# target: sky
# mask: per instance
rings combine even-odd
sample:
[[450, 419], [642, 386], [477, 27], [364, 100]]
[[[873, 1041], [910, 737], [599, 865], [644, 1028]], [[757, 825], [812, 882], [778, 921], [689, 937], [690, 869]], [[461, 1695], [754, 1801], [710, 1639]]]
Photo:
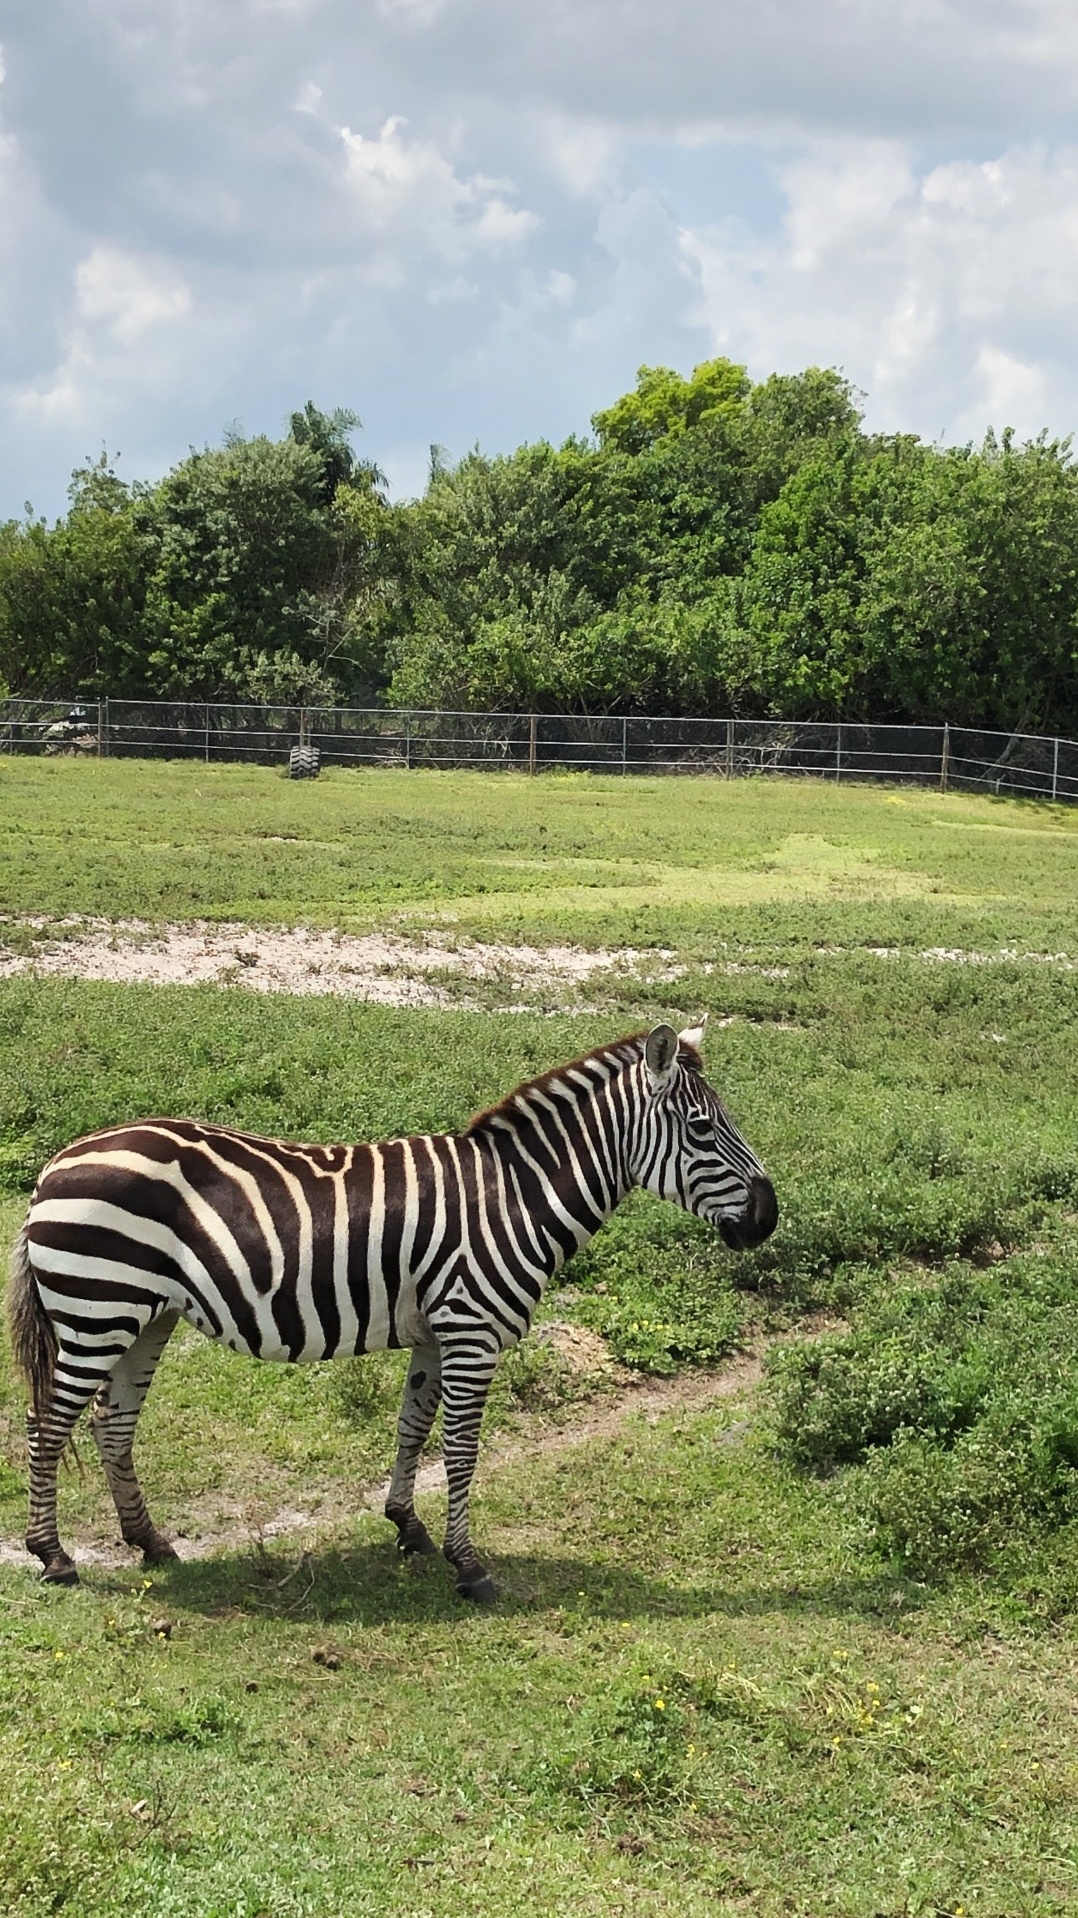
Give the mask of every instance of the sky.
[[156, 479], [194, 446], [220, 444], [225, 430], [279, 435], [305, 400], [360, 415], [359, 451], [382, 467], [397, 498], [422, 492], [432, 442], [453, 456], [588, 432], [590, 415], [629, 388], [641, 363], [690, 368], [719, 352], [746, 364], [751, 375], [835, 365], [864, 393], [868, 425], [961, 444], [993, 428], [1064, 436], [1078, 428], [1078, 6], [1060, 0], [488, 0], [0, 0], [0, 517], [64, 511], [71, 468], [107, 449], [126, 478]]

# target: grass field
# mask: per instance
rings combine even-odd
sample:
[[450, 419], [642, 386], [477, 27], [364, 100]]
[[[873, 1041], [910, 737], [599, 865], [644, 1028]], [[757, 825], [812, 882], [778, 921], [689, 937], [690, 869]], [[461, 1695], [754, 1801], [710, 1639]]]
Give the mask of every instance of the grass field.
[[[637, 1023], [710, 1011], [709, 1070], [775, 1177], [784, 1217], [769, 1246], [737, 1260], [671, 1207], [631, 1202], [573, 1267], [546, 1314], [596, 1331], [621, 1366], [675, 1377], [657, 1423], [612, 1398], [594, 1440], [569, 1444], [581, 1390], [548, 1347], [523, 1347], [492, 1409], [496, 1448], [481, 1473], [475, 1529], [505, 1595], [489, 1616], [462, 1610], [439, 1563], [398, 1566], [384, 1522], [348, 1508], [389, 1459], [397, 1360], [261, 1369], [187, 1337], [168, 1352], [143, 1423], [144, 1478], [162, 1524], [225, 1533], [211, 1555], [160, 1572], [90, 1563], [78, 1592], [44, 1591], [18, 1562], [0, 1565], [0, 1910], [206, 1915], [756, 1913], [815, 1918], [1013, 1918], [1078, 1910], [1078, 1490], [1078, 931], [1078, 815], [984, 799], [795, 784], [341, 773], [304, 786], [252, 769], [0, 762], [0, 934], [17, 950], [69, 915], [416, 928], [664, 949], [684, 970], [656, 986], [616, 968], [576, 1016], [398, 1011], [348, 1001], [16, 978], [0, 981], [0, 1222], [13, 1229], [42, 1160], [73, 1133], [140, 1112], [178, 1109], [258, 1129], [333, 1139], [454, 1126], [517, 1080]], [[676, 1384], [748, 1340], [775, 1344], [765, 1387], [703, 1403]], [[5, 1371], [0, 1389], [0, 1535], [16, 1542], [24, 1511], [21, 1396]], [[69, 1537], [91, 1543], [113, 1537], [95, 1465], [61, 1490]], [[259, 1528], [290, 1507], [308, 1516], [291, 1533], [259, 1543]]]
[[410, 923], [449, 922], [464, 931], [709, 948], [728, 938], [818, 944], [829, 938], [907, 946], [1008, 944], [1018, 937], [1056, 946], [1073, 938], [1073, 872], [1078, 850], [1078, 811], [991, 799], [820, 783], [670, 779], [331, 771], [316, 782], [291, 782], [266, 769], [164, 762], [13, 760], [0, 760], [0, 899], [6, 912], [176, 919], [199, 917], [365, 928], [400, 914]]

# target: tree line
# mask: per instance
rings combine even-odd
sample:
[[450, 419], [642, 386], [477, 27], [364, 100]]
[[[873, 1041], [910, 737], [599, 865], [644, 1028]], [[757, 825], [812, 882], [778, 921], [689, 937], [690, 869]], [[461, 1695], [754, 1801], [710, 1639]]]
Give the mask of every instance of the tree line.
[[220, 448], [193, 451], [157, 484], [125, 484], [105, 455], [73, 475], [69, 512], [52, 526], [33, 514], [0, 526], [0, 680], [14, 693], [525, 709], [925, 721], [1078, 733], [1078, 471], [1068, 441], [989, 434], [979, 447], [941, 448], [911, 436], [866, 433], [856, 391], [833, 369], [751, 381], [742, 367], [720, 357], [683, 376], [664, 368], [641, 368], [635, 389], [593, 417], [591, 436], [451, 462], [435, 447], [423, 498], [391, 505], [379, 469], [354, 453], [355, 414], [304, 407], [281, 440], [229, 434]]

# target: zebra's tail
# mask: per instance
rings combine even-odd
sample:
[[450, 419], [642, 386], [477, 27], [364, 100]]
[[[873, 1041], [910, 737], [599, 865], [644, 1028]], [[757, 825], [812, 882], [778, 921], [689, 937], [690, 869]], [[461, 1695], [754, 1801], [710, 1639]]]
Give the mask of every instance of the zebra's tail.
[[8, 1327], [12, 1357], [26, 1378], [34, 1411], [40, 1421], [44, 1418], [51, 1399], [57, 1351], [55, 1331], [42, 1303], [30, 1263], [27, 1231], [24, 1223], [17, 1236], [12, 1251], [7, 1302]]

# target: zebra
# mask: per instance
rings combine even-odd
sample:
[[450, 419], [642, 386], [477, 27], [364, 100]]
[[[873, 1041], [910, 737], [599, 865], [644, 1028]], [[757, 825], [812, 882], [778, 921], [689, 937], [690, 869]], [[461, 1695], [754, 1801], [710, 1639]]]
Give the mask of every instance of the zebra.
[[666, 1023], [603, 1046], [521, 1085], [455, 1135], [413, 1136], [379, 1144], [303, 1145], [190, 1120], [152, 1119], [98, 1131], [65, 1147], [44, 1167], [15, 1245], [8, 1305], [12, 1351], [28, 1383], [29, 1524], [25, 1544], [52, 1585], [79, 1582], [57, 1530], [57, 1464], [85, 1407], [125, 1540], [151, 1563], [179, 1556], [150, 1518], [131, 1455], [137, 1418], [168, 1339], [181, 1318], [236, 1351], [272, 1361], [307, 1362], [395, 1347], [412, 1348], [397, 1427], [397, 1454], [384, 1509], [405, 1555], [436, 1550], [413, 1505], [417, 1464], [441, 1401], [448, 1505], [444, 1550], [463, 1598], [490, 1603], [496, 1590], [469, 1537], [468, 1503], [484, 1406], [499, 1356], [524, 1336], [547, 1282], [600, 1227], [632, 1186], [640, 1186], [711, 1222], [734, 1250], [755, 1246], [774, 1230], [779, 1212], [772, 1183], [702, 1072], [702, 1026], [681, 1033]]

